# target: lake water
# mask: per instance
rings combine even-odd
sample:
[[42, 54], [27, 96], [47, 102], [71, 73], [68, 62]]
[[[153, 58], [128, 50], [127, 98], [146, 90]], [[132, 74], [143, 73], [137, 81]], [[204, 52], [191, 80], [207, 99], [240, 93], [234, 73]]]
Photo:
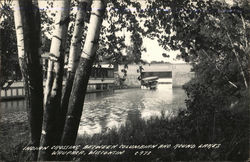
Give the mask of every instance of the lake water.
[[[159, 84], [156, 90], [128, 89], [118, 90], [106, 92], [98, 93], [92, 93], [87, 95], [85, 101], [80, 126], [78, 131], [79, 135], [86, 133], [86, 134], [90, 134], [99, 133], [113, 127], [118, 127], [126, 121], [128, 114], [140, 114], [142, 118], [147, 119], [153, 116], [157, 116], [161, 115], [161, 112], [165, 112], [165, 115], [170, 117], [176, 114], [180, 108], [185, 108], [185, 101], [186, 95], [183, 89], [179, 88], [172, 88], [171, 84]], [[27, 115], [25, 109], [25, 104], [24, 100], [20, 100], [16, 101], [0, 102], [0, 113], [1, 115], [0, 122], [21, 122], [27, 119]]]

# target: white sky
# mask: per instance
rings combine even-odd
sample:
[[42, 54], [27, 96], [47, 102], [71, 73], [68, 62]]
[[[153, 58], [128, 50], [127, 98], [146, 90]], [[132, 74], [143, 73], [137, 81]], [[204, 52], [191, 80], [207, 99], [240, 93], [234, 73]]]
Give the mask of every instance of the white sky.
[[[143, 52], [142, 59], [148, 61], [148, 62], [152, 61], [156, 61], [173, 62], [182, 62], [184, 61], [178, 60], [176, 60], [176, 55], [180, 52], [178, 51], [167, 51], [163, 49], [163, 48], [159, 46], [157, 40], [152, 40], [148, 38], [145, 38], [143, 44], [144, 48], [145, 46], [147, 50], [146, 52]], [[165, 58], [162, 56], [163, 52], [171, 56], [169, 58]]]

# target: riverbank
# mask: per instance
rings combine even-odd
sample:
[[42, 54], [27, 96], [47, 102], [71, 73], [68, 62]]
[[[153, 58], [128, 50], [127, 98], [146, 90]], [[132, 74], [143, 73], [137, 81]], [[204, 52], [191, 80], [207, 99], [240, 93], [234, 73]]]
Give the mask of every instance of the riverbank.
[[[217, 114], [218, 119], [216, 123], [216, 134], [212, 141], [211, 138], [212, 130], [207, 123], [200, 123], [201, 127], [199, 127], [199, 136], [197, 136], [197, 128], [195, 128], [194, 117], [186, 111], [180, 111], [177, 117], [170, 118], [162, 112], [162, 115], [158, 117], [152, 117], [147, 120], [142, 119], [140, 114], [128, 116], [125, 124], [118, 129], [114, 128], [105, 132], [95, 134], [92, 136], [84, 134], [78, 137], [76, 145], [87, 146], [95, 145], [96, 146], [116, 146], [120, 149], [109, 150], [111, 149], [85, 149], [86, 155], [74, 156], [73, 159], [83, 161], [166, 161], [193, 160], [202, 161], [206, 160], [213, 161], [232, 160], [240, 161], [248, 159], [248, 129], [247, 125], [248, 117], [244, 111], [236, 112], [226, 110]], [[0, 125], [1, 135], [0, 134], [1, 150], [1, 160], [8, 161], [23, 161], [28, 157], [27, 152], [21, 151], [28, 144], [28, 126], [26, 122], [6, 123]], [[110, 154], [115, 152], [114, 151], [123, 153], [120, 155]], [[149, 146], [154, 148], [144, 148]], [[108, 155], [104, 154], [111, 153]]]
[[[195, 117], [184, 110], [179, 112], [178, 116], [170, 119], [163, 114], [159, 117], [152, 117], [148, 120], [141, 119], [140, 116], [128, 116], [126, 123], [119, 129], [113, 129], [106, 133], [102, 134], [96, 134], [93, 136], [83, 136], [77, 139], [77, 144], [84, 145], [119, 145], [117, 146], [125, 145], [129, 146], [134, 145], [143, 145], [147, 146], [152, 145], [157, 145], [157, 149], [125, 149], [125, 154], [118, 156], [89, 155], [88, 154], [91, 150], [87, 150], [87, 155], [78, 158], [82, 161], [181, 161], [179, 160], [186, 161], [190, 160], [201, 161], [207, 160], [212, 161], [223, 161], [227, 160], [232, 161], [240, 161], [248, 159], [248, 119], [247, 110], [239, 112], [234, 112], [230, 110], [224, 110], [217, 114], [216, 128], [213, 130], [206, 120], [200, 120], [200, 126], [196, 128]], [[213, 118], [208, 117], [207, 119], [212, 123]], [[213, 138], [211, 138], [211, 134], [215, 134]]]
[[[182, 89], [177, 89], [164, 85], [167, 87], [153, 91], [137, 89], [129, 90], [118, 90], [114, 93], [99, 93], [87, 95], [78, 132], [77, 145], [84, 147], [87, 145], [93, 145], [97, 146], [104, 145], [112, 145], [120, 148], [111, 150], [89, 149], [84, 150], [86, 154], [73, 157], [76, 159], [74, 160], [89, 161], [166, 161], [191, 160], [202, 161], [207, 160], [211, 161], [228, 160], [242, 161], [248, 157], [248, 105], [244, 104], [240, 104], [234, 108], [219, 110], [214, 113], [209, 111], [189, 112], [185, 107], [184, 99], [187, 97]], [[15, 102], [1, 103], [1, 112], [2, 118], [0, 119], [1, 143], [1, 160], [8, 161], [26, 161], [28, 151], [21, 151], [28, 144], [28, 133], [27, 114], [25, 108], [25, 102]], [[153, 145], [157, 146], [152, 149], [132, 149], [126, 147], [142, 145], [146, 146]], [[208, 107], [200, 106], [201, 111]]]

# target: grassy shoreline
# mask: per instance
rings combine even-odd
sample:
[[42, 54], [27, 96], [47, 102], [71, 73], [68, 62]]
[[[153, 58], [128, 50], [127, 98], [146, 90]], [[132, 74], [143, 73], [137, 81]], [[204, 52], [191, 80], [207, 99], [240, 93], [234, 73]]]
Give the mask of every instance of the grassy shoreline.
[[[147, 120], [141, 118], [140, 114], [133, 115], [129, 115], [125, 124], [118, 129], [114, 128], [104, 133], [94, 134], [93, 136], [85, 135], [78, 137], [76, 144], [81, 146], [90, 145], [151, 145], [172, 144], [172, 146], [179, 144], [194, 144], [198, 146], [201, 144], [221, 144], [221, 147], [217, 149], [200, 148], [190, 149], [183, 148], [173, 149], [174, 148], [166, 149], [127, 149], [123, 155], [98, 155], [96, 154], [72, 157], [74, 160], [87, 161], [164, 161], [195, 160], [200, 161], [207, 160], [211, 161], [226, 160], [246, 160], [248, 156], [248, 117], [246, 111], [237, 112], [233, 112], [229, 110], [223, 111], [217, 114], [218, 119], [216, 122], [216, 136], [211, 139], [212, 130], [209, 125], [209, 123], [200, 123], [200, 128], [195, 128], [195, 117], [187, 113], [187, 111], [183, 110], [179, 112], [178, 116], [171, 118], [171, 119], [163, 114], [159, 117], [152, 117]], [[26, 161], [30, 157], [26, 152], [21, 150], [28, 144], [28, 139], [29, 135], [27, 122], [20, 122], [16, 123], [4, 123], [0, 125], [1, 135], [0, 141], [1, 143], [1, 160], [6, 161]], [[148, 155], [137, 155], [140, 154], [145, 154], [145, 152], [150, 154]], [[84, 150], [88, 153], [94, 150]], [[125, 149], [118, 149], [114, 151], [121, 151]], [[210, 116], [206, 119], [210, 120]]]
[[[247, 135], [248, 126], [247, 121], [249, 116], [243, 115], [247, 112], [241, 112], [233, 113], [230, 111], [224, 111], [217, 114], [220, 119], [215, 123], [217, 124], [216, 131], [216, 135], [213, 139], [209, 136], [214, 132], [208, 127], [201, 127], [199, 132], [194, 128], [193, 117], [185, 111], [181, 111], [178, 116], [171, 119], [163, 115], [160, 117], [152, 117], [147, 121], [140, 118], [140, 116], [134, 117], [128, 117], [126, 124], [119, 129], [114, 129], [104, 134], [96, 134], [92, 137], [88, 136], [83, 136], [77, 139], [77, 144], [86, 145], [113, 145], [118, 144], [131, 145], [172, 144], [172, 146], [179, 144], [194, 144], [197, 146], [193, 149], [187, 148], [179, 148], [175, 149], [172, 147], [169, 149], [163, 149], [143, 150], [144, 151], [153, 151], [149, 156], [136, 156], [134, 152], [142, 150], [127, 150], [123, 156], [104, 156], [100, 155], [92, 156], [86, 156], [80, 157], [81, 161], [142, 161], [177, 161], [181, 160], [183, 161], [194, 160], [199, 161], [210, 160], [208, 161], [233, 160], [241, 161], [248, 159], [248, 133]], [[221, 144], [219, 148], [210, 148], [201, 144]], [[202, 124], [210, 124], [206, 123], [199, 123]], [[200, 137], [198, 137], [198, 132]], [[238, 120], [231, 120], [236, 119]]]

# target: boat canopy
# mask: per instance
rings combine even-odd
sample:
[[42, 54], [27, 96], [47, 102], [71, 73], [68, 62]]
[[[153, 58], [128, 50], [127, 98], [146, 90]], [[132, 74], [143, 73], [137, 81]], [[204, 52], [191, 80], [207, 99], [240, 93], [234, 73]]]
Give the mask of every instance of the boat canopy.
[[148, 77], [141, 79], [144, 81], [153, 81], [158, 79], [160, 77], [156, 76], [151, 76], [153, 77]]

